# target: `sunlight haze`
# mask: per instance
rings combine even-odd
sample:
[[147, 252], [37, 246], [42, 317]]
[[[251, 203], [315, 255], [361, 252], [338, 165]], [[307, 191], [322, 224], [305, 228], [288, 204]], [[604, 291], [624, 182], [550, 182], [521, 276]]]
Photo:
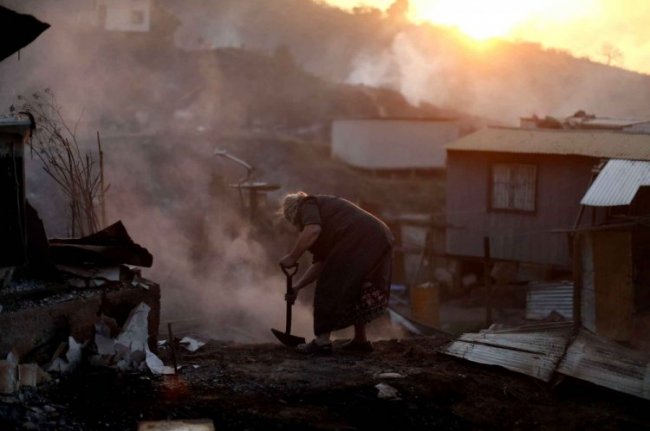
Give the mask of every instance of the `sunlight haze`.
[[[577, 0], [570, 2], [555, 0], [538, 1], [500, 0], [410, 0], [409, 18], [415, 22], [430, 22], [434, 24], [454, 28], [477, 41], [492, 38], [540, 43], [544, 47], [570, 51], [574, 55], [644, 73], [650, 73], [650, 41], [647, 23], [650, 16], [650, 2], [643, 0]], [[385, 10], [394, 2], [390, 0], [326, 0], [329, 4], [348, 9], [360, 6], [375, 7]]]

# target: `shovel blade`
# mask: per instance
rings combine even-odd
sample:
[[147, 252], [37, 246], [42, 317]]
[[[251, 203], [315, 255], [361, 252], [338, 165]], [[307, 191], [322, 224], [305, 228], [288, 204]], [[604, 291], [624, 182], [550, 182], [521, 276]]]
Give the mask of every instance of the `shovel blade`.
[[305, 344], [306, 342], [305, 338], [292, 335], [275, 329], [271, 329], [272, 332], [281, 343], [287, 346], [292, 347], [298, 346], [300, 344]]

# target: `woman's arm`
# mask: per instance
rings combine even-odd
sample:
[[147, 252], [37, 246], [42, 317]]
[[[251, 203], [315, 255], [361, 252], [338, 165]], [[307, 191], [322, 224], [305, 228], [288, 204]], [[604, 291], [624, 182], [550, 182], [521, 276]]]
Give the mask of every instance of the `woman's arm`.
[[282, 258], [280, 262], [280, 265], [286, 268], [293, 267], [299, 259], [317, 240], [321, 232], [321, 226], [316, 224], [312, 224], [305, 226], [296, 241], [290, 253]]
[[299, 290], [305, 287], [316, 280], [322, 271], [324, 266], [324, 261], [319, 261], [312, 264], [297, 283], [294, 287], [295, 291]]
[[298, 293], [300, 290], [316, 280], [322, 271], [324, 266], [324, 261], [320, 261], [312, 264], [297, 283], [293, 287], [292, 292], [285, 295], [285, 300], [286, 300], [293, 304], [297, 298]]

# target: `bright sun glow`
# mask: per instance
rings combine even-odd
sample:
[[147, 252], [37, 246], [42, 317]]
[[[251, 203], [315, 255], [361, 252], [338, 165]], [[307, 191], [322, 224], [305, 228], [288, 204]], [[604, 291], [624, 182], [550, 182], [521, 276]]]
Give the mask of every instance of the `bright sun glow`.
[[561, 0], [534, 1], [530, 0], [452, 0], [428, 0], [426, 1], [413, 1], [411, 10], [413, 18], [419, 21], [427, 21], [456, 28], [462, 32], [476, 39], [483, 40], [488, 38], [509, 36], [529, 23], [541, 20], [554, 22], [575, 18], [580, 12], [580, 8], [576, 8], [575, 3], [585, 3], [577, 0], [574, 4]]

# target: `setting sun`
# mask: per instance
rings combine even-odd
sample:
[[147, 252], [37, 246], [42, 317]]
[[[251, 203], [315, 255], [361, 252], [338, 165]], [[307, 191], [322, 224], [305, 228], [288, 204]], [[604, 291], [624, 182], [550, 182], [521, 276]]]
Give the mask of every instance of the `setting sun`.
[[558, 21], [575, 18], [580, 12], [578, 5], [568, 6], [565, 1], [555, 0], [540, 2], [527, 2], [519, 0], [495, 0], [488, 2], [481, 0], [462, 0], [448, 1], [438, 0], [440, 1], [412, 2], [411, 14], [416, 21], [427, 21], [456, 28], [470, 37], [481, 40], [496, 37], [502, 37], [509, 36], [526, 25], [540, 20], [549, 21]]

